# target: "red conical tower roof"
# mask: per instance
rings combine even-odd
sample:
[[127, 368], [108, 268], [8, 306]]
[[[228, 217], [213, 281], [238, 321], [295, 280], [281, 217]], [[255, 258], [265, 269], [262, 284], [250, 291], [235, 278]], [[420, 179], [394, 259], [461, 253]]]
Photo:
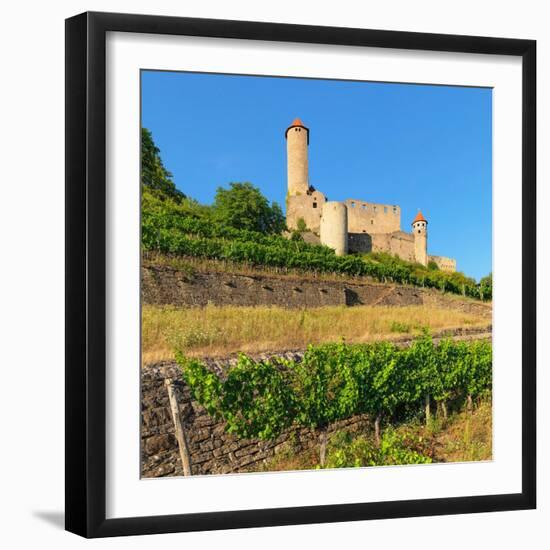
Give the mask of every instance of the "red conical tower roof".
[[307, 133], [307, 141], [309, 145], [309, 130], [303, 123], [300, 118], [295, 118], [289, 127], [286, 129], [285, 134], [285, 139], [287, 136], [288, 132], [291, 128], [300, 127], [305, 129]]
[[427, 224], [427, 220], [424, 217], [420, 210], [419, 210], [415, 218], [412, 223], [413, 224], [415, 224], [417, 222], [426, 222]]

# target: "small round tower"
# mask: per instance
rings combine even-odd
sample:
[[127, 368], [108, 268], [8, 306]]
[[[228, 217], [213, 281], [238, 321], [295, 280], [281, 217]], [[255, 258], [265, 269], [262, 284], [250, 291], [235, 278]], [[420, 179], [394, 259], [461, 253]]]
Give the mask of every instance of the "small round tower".
[[299, 118], [296, 118], [288, 128], [285, 133], [285, 137], [287, 141], [287, 175], [288, 193], [290, 196], [297, 195], [305, 195], [309, 188], [308, 169], [308, 158], [309, 130], [302, 122]]
[[320, 237], [321, 243], [335, 250], [336, 255], [345, 255], [348, 251], [348, 217], [347, 208], [344, 203], [333, 201], [329, 201], [324, 204], [322, 208], [322, 215], [320, 223]]
[[428, 264], [427, 241], [427, 221], [419, 210], [412, 224], [414, 239], [414, 245], [415, 261], [425, 266], [429, 265]]

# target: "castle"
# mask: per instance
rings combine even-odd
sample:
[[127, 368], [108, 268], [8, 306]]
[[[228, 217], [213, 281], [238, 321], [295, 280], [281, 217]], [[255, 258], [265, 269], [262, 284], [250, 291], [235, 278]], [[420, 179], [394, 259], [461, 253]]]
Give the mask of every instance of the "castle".
[[287, 181], [288, 187], [286, 209], [287, 227], [292, 231], [305, 224], [310, 233], [319, 237], [321, 243], [333, 248], [338, 255], [344, 255], [350, 252], [386, 252], [397, 255], [404, 260], [416, 262], [426, 266], [432, 261], [443, 271], [452, 272], [456, 271], [456, 260], [447, 257], [428, 255], [427, 243], [428, 239], [428, 223], [420, 211], [412, 222], [412, 229], [410, 233], [401, 230], [401, 209], [398, 205], [377, 204], [361, 200], [349, 199], [342, 202], [328, 201], [327, 197], [309, 183], [308, 166], [309, 129], [297, 117], [287, 129], [285, 133], [287, 144]]

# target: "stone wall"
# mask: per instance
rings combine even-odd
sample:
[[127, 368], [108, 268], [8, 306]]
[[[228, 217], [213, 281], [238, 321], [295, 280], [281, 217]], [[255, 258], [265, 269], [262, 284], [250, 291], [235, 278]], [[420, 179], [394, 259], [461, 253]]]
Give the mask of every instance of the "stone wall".
[[[399, 206], [378, 204], [351, 199], [340, 203], [346, 205], [347, 213], [348, 251], [354, 253], [385, 252], [391, 254], [397, 254], [401, 259], [412, 262], [418, 261], [427, 265], [428, 261], [434, 261], [442, 271], [452, 272], [456, 271], [456, 260], [441, 256], [429, 256], [426, 262], [422, 262], [422, 258], [427, 249], [427, 242], [423, 239], [418, 239], [417, 243], [420, 248], [415, 252], [415, 239], [413, 234], [401, 230], [400, 225], [401, 210]], [[320, 232], [323, 206], [327, 204], [328, 199], [324, 194], [310, 187], [307, 193], [287, 196], [287, 226], [291, 229], [295, 229], [300, 218], [304, 220], [309, 230], [319, 236]], [[335, 224], [333, 229], [336, 233], [341, 231], [339, 225]], [[330, 227], [324, 224], [324, 232], [330, 231]], [[327, 240], [329, 246], [333, 247]]]
[[401, 224], [400, 225], [401, 214], [400, 207], [396, 205], [379, 204], [353, 199], [348, 199], [344, 201], [348, 209], [348, 231], [351, 233], [360, 233], [364, 232], [371, 233], [389, 233], [400, 230]]
[[168, 266], [144, 265], [142, 269], [141, 291], [143, 304], [186, 306], [226, 305], [243, 306], [277, 306], [289, 308], [319, 307], [324, 306], [383, 305], [401, 306], [422, 304], [430, 291], [415, 287], [369, 283], [353, 283], [335, 280], [335, 281], [261, 275], [252, 276], [211, 272], [197, 272], [191, 275]]
[[435, 262], [440, 270], [446, 272], [456, 272], [456, 259], [446, 257], [431, 255], [428, 256], [428, 261], [431, 261]]
[[373, 245], [373, 240], [372, 236], [368, 233], [348, 233], [348, 251], [352, 253], [368, 253], [372, 251]]
[[397, 254], [401, 259], [413, 262], [415, 261], [414, 242], [414, 237], [412, 234], [401, 231], [397, 231], [389, 234], [376, 234], [372, 236], [372, 248], [373, 252], [386, 252], [392, 254]]
[[347, 225], [348, 227], [347, 209], [345, 205], [340, 202], [334, 201], [328, 201], [323, 205], [320, 229], [320, 239], [322, 244], [333, 249], [337, 256], [342, 256], [348, 253], [348, 236]]
[[316, 190], [309, 191], [295, 195], [288, 195], [286, 201], [286, 217], [287, 227], [291, 230], [296, 229], [300, 218], [303, 219], [308, 229], [313, 232], [319, 234], [322, 209], [327, 200], [324, 194]]
[[[400, 222], [401, 212], [399, 206], [393, 205], [376, 204], [352, 199], [341, 202], [347, 207], [349, 233], [372, 233], [389, 234], [400, 231]], [[287, 210], [287, 226], [291, 229], [297, 228], [298, 219], [302, 218], [310, 230], [318, 233], [321, 219], [321, 209], [328, 199], [323, 193], [310, 187], [309, 191], [287, 196], [286, 204]]]
[[414, 254], [414, 235], [401, 231], [396, 231], [392, 233], [348, 233], [348, 248], [350, 252], [364, 253], [375, 252], [385, 252], [391, 254], [396, 254], [401, 258], [407, 261], [415, 261]]
[[[163, 382], [167, 378], [173, 379], [180, 410], [180, 415], [189, 444], [193, 475], [219, 474], [251, 471], [266, 463], [282, 451], [301, 452], [319, 444], [319, 434], [310, 429], [298, 428], [288, 430], [272, 442], [253, 439], [240, 439], [224, 432], [224, 423], [213, 420], [199, 403], [192, 399], [189, 389], [182, 380], [177, 364], [166, 363], [142, 367], [141, 405], [142, 423], [141, 433], [142, 477], [159, 477], [183, 475], [183, 471], [166, 389]], [[336, 430], [346, 429], [355, 433], [365, 431], [368, 425], [366, 416], [357, 416], [333, 424], [329, 430], [329, 434]], [[209, 366], [220, 374], [236, 360], [209, 361]], [[298, 351], [279, 355], [287, 359], [300, 360], [303, 355]]]

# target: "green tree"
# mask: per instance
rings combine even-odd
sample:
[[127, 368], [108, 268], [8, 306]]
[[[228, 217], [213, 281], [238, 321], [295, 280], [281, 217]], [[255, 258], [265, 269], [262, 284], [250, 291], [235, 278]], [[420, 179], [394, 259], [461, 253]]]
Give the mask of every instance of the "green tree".
[[480, 279], [479, 285], [480, 293], [482, 299], [492, 299], [492, 289], [493, 285], [492, 278], [492, 273]]
[[151, 131], [143, 127], [141, 130], [141, 182], [143, 189], [147, 188], [156, 196], [160, 198], [169, 198], [178, 203], [182, 201], [186, 196], [176, 188], [172, 175], [164, 166], [160, 154], [160, 149], [155, 145]]
[[243, 229], [267, 233], [281, 233], [285, 228], [285, 218], [279, 205], [274, 202], [270, 205], [267, 199], [262, 194], [259, 189], [250, 183], [230, 183], [229, 189], [218, 187], [213, 206], [215, 219], [224, 225], [239, 229]]

